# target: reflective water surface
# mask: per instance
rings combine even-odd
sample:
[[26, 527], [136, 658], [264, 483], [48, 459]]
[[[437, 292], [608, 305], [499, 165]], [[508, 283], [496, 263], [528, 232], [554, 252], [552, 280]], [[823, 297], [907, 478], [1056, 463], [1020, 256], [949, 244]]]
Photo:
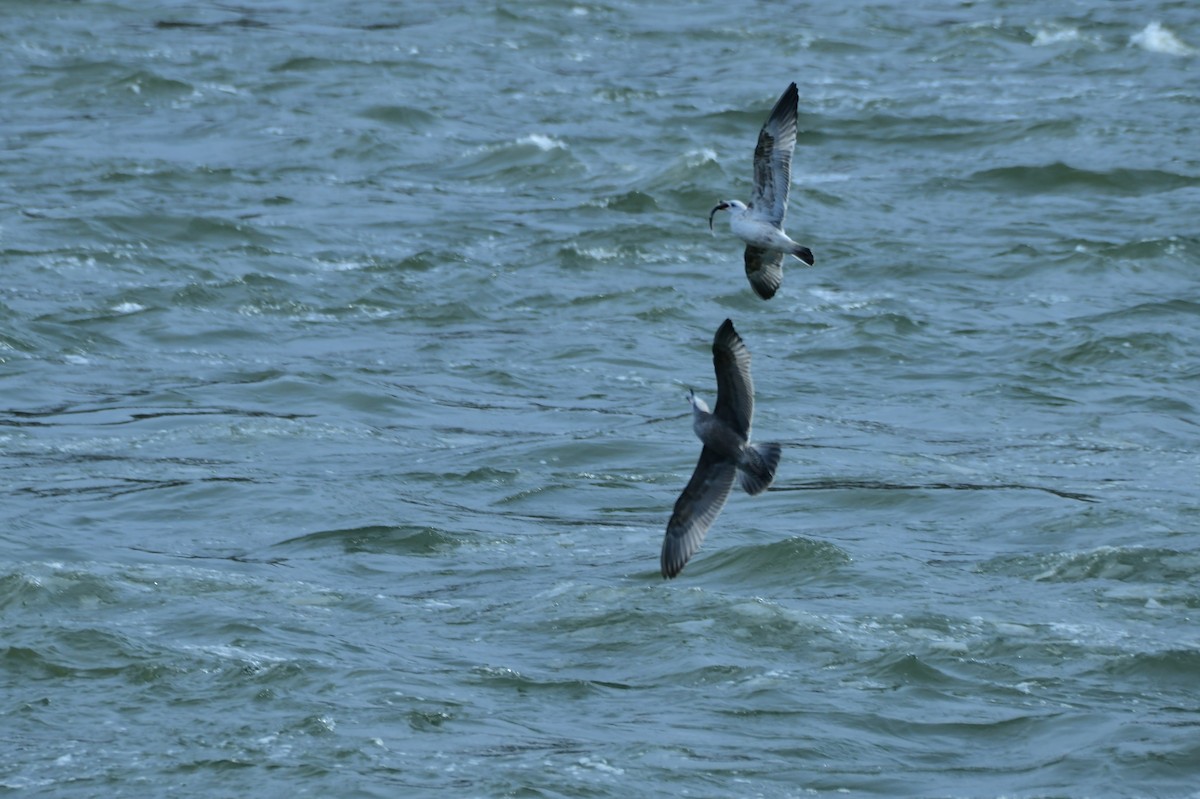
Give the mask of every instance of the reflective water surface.
[[[1012, 796], [1193, 795], [1200, 762], [1200, 627], [1197, 389], [1200, 385], [1200, 165], [1196, 134], [1200, 17], [1189, 3], [799, 4], [473, 3], [283, 2], [264, 5], [7, 2], [0, 32], [0, 264], [0, 619], [0, 792], [62, 796]], [[662, 530], [699, 453], [686, 402], [689, 387], [712, 402], [711, 335], [728, 316], [754, 354], [755, 437], [785, 444], [776, 486], [757, 498], [734, 495], [700, 551], [674, 582], [657, 574]], [[754, 138], [772, 103], [793, 79], [802, 99], [788, 230], [815, 250], [815, 268], [791, 264], [774, 300], [759, 301], [745, 284], [739, 243], [705, 221], [716, 200], [748, 196]]]

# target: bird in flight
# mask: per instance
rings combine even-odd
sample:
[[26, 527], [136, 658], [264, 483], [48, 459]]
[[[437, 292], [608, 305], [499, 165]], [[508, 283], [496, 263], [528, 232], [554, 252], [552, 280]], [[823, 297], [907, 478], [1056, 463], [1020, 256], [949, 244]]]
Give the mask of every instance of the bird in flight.
[[785, 255], [792, 255], [810, 266], [815, 262], [811, 250], [791, 239], [783, 230], [791, 181], [791, 163], [796, 139], [797, 123], [798, 89], [793, 81], [780, 97], [760, 132], [754, 155], [754, 181], [752, 197], [748, 204], [735, 200], [720, 201], [710, 212], [709, 225], [713, 230], [713, 218], [718, 211], [729, 211], [731, 231], [746, 243], [744, 255], [745, 271], [753, 289], [763, 300], [772, 298], [782, 283], [782, 266]]
[[758, 495], [773, 482], [782, 447], [776, 443], [753, 445], [749, 440], [753, 409], [753, 388], [750, 370], [750, 354], [730, 320], [726, 319], [715, 334], [712, 347], [717, 386], [717, 404], [711, 413], [704, 401], [691, 392], [689, 398], [693, 412], [693, 428], [703, 447], [694, 473], [676, 502], [666, 531], [661, 554], [661, 571], [664, 578], [672, 578], [681, 572], [691, 556], [698, 550], [708, 530], [721, 511], [736, 479], [749, 495]]

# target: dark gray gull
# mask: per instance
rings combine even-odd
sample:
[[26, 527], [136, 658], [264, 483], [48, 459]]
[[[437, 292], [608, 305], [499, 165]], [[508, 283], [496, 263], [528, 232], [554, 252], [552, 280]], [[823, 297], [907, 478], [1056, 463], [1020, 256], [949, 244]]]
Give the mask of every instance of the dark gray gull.
[[785, 255], [792, 255], [810, 266], [815, 262], [811, 250], [792, 240], [783, 230], [791, 182], [791, 162], [796, 142], [798, 91], [794, 81], [781, 96], [760, 132], [754, 156], [754, 183], [751, 201], [747, 204], [737, 200], [727, 200], [719, 203], [710, 211], [709, 224], [711, 232], [715, 213], [725, 210], [730, 211], [730, 226], [733, 233], [746, 242], [744, 257], [746, 274], [755, 292], [763, 299], [772, 299], [782, 282], [782, 266]]
[[704, 401], [691, 392], [689, 397], [693, 412], [693, 429], [704, 446], [693, 474], [677, 501], [666, 531], [661, 554], [661, 570], [664, 578], [672, 578], [681, 572], [691, 556], [698, 550], [708, 530], [723, 508], [736, 478], [740, 477], [741, 486], [750, 496], [763, 492], [773, 481], [781, 453], [781, 445], [774, 443], [752, 445], [749, 440], [753, 409], [753, 388], [750, 370], [750, 354], [728, 318], [716, 332], [712, 347], [717, 386], [716, 408], [711, 412]]

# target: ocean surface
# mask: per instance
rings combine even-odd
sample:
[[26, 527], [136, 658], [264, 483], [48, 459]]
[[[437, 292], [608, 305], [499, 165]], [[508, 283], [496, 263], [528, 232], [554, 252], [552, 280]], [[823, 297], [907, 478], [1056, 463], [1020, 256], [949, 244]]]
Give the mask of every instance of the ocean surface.
[[[1200, 797], [1200, 7], [1194, 2], [548, 2], [156, 3], [4, 1], [0, 18], [0, 795], [72, 797], [1010, 797]], [[754, 438], [785, 445], [772, 491], [733, 495], [699, 552], [676, 580], [662, 580], [657, 559], [667, 518], [698, 457], [686, 391], [715, 399], [710, 341], [729, 317], [751, 349], [757, 397]], [[724, 216], [711, 236], [705, 218], [719, 199], [749, 199], [753, 144], [771, 106], [792, 80], [802, 97], [788, 231], [817, 255], [812, 269], [793, 260], [773, 301], [753, 296]]]

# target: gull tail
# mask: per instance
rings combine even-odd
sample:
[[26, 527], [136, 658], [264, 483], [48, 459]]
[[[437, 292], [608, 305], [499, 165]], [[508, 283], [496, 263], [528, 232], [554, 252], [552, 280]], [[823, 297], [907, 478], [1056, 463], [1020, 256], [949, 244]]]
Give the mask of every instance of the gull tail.
[[791, 254], [805, 263], [810, 266], [814, 265], [815, 260], [811, 251], [808, 247], [802, 246], [798, 246]]
[[781, 455], [781, 446], [775, 442], [766, 444], [752, 445], [744, 449], [744, 457], [739, 466], [739, 475], [742, 488], [750, 495], [756, 495], [766, 490], [773, 480]]

